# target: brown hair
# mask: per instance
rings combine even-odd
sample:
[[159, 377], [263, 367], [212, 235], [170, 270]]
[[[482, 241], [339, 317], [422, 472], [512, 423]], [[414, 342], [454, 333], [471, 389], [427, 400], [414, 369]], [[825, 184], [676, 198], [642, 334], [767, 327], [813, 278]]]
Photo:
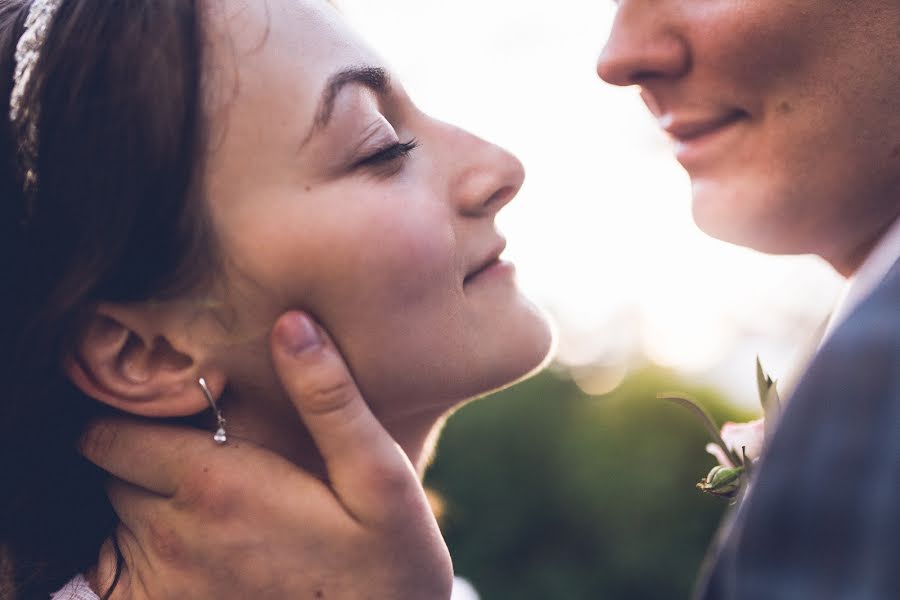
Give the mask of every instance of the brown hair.
[[64, 0], [51, 25], [24, 102], [40, 105], [37, 171], [39, 180], [30, 219], [22, 225], [25, 198], [16, 156], [16, 140], [7, 116], [12, 85], [15, 46], [23, 30], [29, 0], [0, 0], [0, 145], [0, 281], [5, 282], [0, 301], [0, 469], [5, 488], [0, 493], [0, 541], [12, 556], [14, 583], [19, 598], [45, 598], [75, 574], [94, 564], [101, 541], [112, 534], [117, 520], [103, 491], [103, 474], [77, 454], [76, 443], [87, 422], [103, 410], [100, 404], [84, 396], [64, 377], [58, 364], [91, 306], [98, 301], [139, 301], [181, 293], [201, 269], [207, 272], [212, 253], [200, 200], [195, 198], [204, 132], [201, 107], [202, 43], [200, 0]]

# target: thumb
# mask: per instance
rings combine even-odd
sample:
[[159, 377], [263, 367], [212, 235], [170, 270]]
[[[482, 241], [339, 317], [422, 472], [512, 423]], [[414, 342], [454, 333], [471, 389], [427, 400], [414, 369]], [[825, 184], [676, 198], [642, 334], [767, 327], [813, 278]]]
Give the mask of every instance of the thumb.
[[283, 386], [309, 431], [324, 460], [332, 486], [342, 503], [357, 519], [383, 521], [393, 517], [392, 513], [407, 502], [419, 486], [416, 474], [405, 454], [373, 415], [360, 393], [342, 357], [328, 335], [305, 314], [293, 311], [281, 316], [274, 326], [271, 339], [271, 349], [275, 367]]

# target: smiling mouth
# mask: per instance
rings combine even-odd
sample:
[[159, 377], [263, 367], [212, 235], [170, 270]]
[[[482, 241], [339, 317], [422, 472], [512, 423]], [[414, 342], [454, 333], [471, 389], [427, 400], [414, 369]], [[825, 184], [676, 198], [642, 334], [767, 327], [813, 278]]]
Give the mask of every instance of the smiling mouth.
[[674, 151], [676, 159], [693, 175], [699, 173], [697, 169], [716, 164], [728, 155], [742, 139], [740, 124], [749, 119], [750, 114], [742, 110], [734, 110], [711, 115], [668, 114], [660, 119], [660, 125], [671, 137], [675, 143]]
[[467, 275], [464, 279], [463, 285], [467, 285], [470, 281], [486, 271], [491, 268], [497, 265], [501, 262], [498, 257], [491, 260], [476, 270]]
[[501, 259], [501, 255], [505, 249], [506, 245], [506, 241], [502, 240], [492, 252], [473, 270], [466, 275], [463, 281], [464, 286], [480, 275], [493, 268], [506, 263]]
[[660, 126], [676, 141], [682, 143], [691, 142], [717, 132], [749, 116], [745, 111], [736, 110], [715, 117], [697, 118], [680, 118], [675, 115], [669, 115], [660, 119]]

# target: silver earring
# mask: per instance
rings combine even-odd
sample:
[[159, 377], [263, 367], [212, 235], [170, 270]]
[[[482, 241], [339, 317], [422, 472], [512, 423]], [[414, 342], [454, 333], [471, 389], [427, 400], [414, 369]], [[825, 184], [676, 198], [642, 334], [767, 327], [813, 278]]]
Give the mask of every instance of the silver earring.
[[218, 407], [206, 383], [205, 379], [201, 377], [198, 382], [208, 402], [216, 417], [218, 428], [213, 437], [214, 441], [220, 445], [227, 443], [226, 425], [226, 421]]

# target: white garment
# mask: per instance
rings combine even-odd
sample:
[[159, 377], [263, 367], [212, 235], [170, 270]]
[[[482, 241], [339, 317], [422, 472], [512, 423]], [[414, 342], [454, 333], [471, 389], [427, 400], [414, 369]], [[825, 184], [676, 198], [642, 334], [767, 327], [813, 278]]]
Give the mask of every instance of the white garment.
[[78, 574], [68, 583], [61, 589], [51, 596], [51, 600], [99, 600], [98, 596], [90, 587], [88, 583], [81, 574]]
[[848, 279], [830, 315], [811, 335], [807, 343], [799, 354], [788, 374], [781, 378], [778, 387], [782, 400], [790, 398], [816, 354], [832, 334], [850, 315], [853, 311], [884, 279], [892, 267], [900, 257], [900, 218], [898, 218], [882, 237], [853, 276]]
[[882, 237], [863, 263], [851, 278], [849, 278], [828, 323], [820, 347], [830, 336], [834, 331], [870, 293], [874, 291], [883, 280], [900, 257], [900, 219], [899, 217]]
[[459, 577], [455, 577], [452, 591], [451, 600], [480, 600], [480, 596], [472, 585], [466, 580]]

